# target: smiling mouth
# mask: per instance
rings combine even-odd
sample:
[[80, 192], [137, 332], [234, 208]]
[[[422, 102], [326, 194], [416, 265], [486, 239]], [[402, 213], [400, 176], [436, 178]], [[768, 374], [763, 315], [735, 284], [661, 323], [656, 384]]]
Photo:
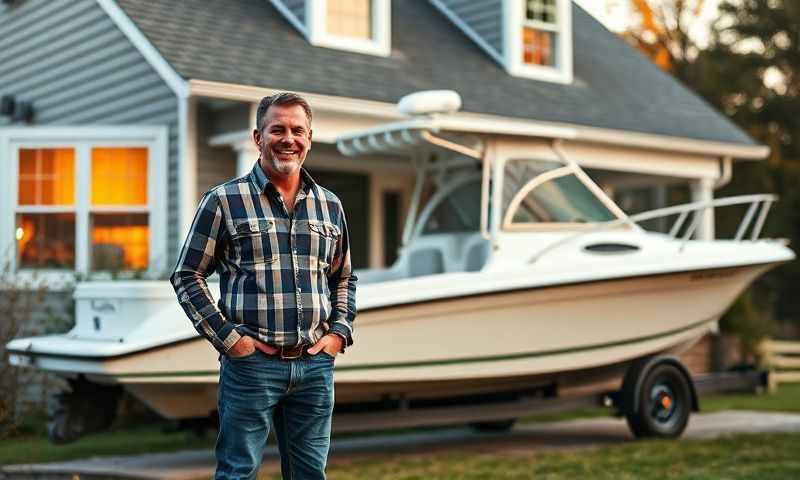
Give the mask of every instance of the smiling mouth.
[[274, 155], [277, 157], [291, 157], [299, 154], [300, 153], [296, 150], [273, 150]]

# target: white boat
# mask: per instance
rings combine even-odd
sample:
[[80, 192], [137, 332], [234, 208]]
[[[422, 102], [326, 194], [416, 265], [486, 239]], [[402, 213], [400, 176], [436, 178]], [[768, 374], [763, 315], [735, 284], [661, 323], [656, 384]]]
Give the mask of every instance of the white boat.
[[[576, 163], [565, 156], [557, 142], [517, 137], [489, 124], [477, 129], [439, 113], [342, 136], [337, 143], [344, 154], [395, 153], [409, 156], [419, 174], [398, 260], [389, 269], [358, 271], [356, 344], [337, 359], [335, 372], [337, 405], [397, 399], [415, 401], [520, 391], [542, 385], [577, 386], [623, 374], [628, 366], [641, 359], [683, 351], [709, 331], [737, 297], [757, 276], [795, 256], [784, 242], [758, 238], [774, 196], [757, 195], [711, 200], [627, 217]], [[80, 375], [98, 384], [119, 384], [164, 417], [175, 419], [205, 417], [215, 410], [219, 363], [216, 351], [196, 333], [179, 306], [167, 281], [111, 281], [80, 283], [75, 293], [77, 325], [67, 334], [15, 339], [7, 347], [13, 365], [26, 365], [72, 377]], [[726, 240], [698, 240], [693, 238], [706, 210], [737, 204], [750, 205], [734, 238]], [[637, 223], [655, 218], [674, 220], [668, 234], [643, 230]]]

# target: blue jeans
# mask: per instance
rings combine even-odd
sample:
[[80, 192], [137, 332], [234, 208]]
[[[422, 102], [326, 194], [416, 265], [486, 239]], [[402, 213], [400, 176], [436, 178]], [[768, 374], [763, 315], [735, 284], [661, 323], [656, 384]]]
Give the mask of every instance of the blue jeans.
[[220, 427], [216, 445], [217, 468], [214, 479], [256, 479], [266, 444], [271, 422], [274, 427], [281, 459], [281, 472], [284, 480], [303, 480], [324, 479], [330, 442], [331, 420], [334, 402], [333, 372], [334, 358], [323, 351], [314, 356], [306, 354], [296, 360], [283, 360], [266, 355], [257, 350], [252, 354], [238, 359], [222, 355], [218, 397]]

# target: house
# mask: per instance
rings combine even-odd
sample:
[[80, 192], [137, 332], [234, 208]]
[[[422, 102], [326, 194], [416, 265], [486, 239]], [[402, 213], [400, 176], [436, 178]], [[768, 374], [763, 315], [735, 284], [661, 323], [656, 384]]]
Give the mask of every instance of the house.
[[[470, 121], [493, 123], [521, 136], [564, 139], [564, 151], [583, 166], [606, 191], [655, 207], [665, 202], [667, 186], [687, 186], [693, 200], [709, 199], [730, 177], [732, 160], [763, 159], [769, 152], [682, 85], [663, 72], [569, 0], [148, 0], [4, 0], [0, 6], [0, 205], [0, 251], [8, 253], [12, 268], [23, 274], [34, 270], [56, 283], [77, 273], [91, 278], [136, 271], [163, 278], [172, 267], [200, 196], [210, 187], [251, 169], [257, 155], [250, 139], [258, 100], [276, 91], [289, 90], [305, 93], [314, 108], [314, 147], [306, 164], [316, 179], [339, 194], [347, 208], [355, 267], [378, 267], [392, 262], [399, 244], [399, 227], [413, 187], [413, 169], [402, 159], [386, 156], [351, 159], [340, 154], [334, 145], [337, 134], [403, 118], [394, 104], [404, 95], [418, 90], [453, 89], [464, 98], [460, 116]], [[713, 212], [708, 211], [699, 235], [713, 237]]]

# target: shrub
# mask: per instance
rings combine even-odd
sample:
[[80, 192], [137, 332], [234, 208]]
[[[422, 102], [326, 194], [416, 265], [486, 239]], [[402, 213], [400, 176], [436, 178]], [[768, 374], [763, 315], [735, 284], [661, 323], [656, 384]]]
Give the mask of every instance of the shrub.
[[[16, 337], [23, 335], [39, 335], [68, 330], [74, 323], [74, 309], [69, 301], [64, 311], [55, 311], [49, 307], [46, 298], [50, 290], [45, 280], [35, 274], [29, 275], [21, 275], [13, 271], [10, 262], [5, 261], [0, 269], [0, 437], [8, 436], [29, 428], [30, 420], [37, 415], [27, 416], [20, 410], [23, 391], [35, 383], [39, 385], [43, 393], [41, 404], [42, 410], [38, 416], [43, 418], [47, 392], [54, 386], [54, 378], [33, 369], [10, 366], [6, 344]], [[73, 297], [67, 292], [68, 298]]]
[[753, 299], [752, 290], [748, 289], [739, 297], [731, 308], [720, 320], [720, 329], [724, 332], [733, 334], [739, 339], [741, 359], [745, 360], [751, 359], [758, 363], [760, 352], [758, 347], [762, 340], [771, 335], [775, 326], [774, 322], [770, 315], [757, 307]]

